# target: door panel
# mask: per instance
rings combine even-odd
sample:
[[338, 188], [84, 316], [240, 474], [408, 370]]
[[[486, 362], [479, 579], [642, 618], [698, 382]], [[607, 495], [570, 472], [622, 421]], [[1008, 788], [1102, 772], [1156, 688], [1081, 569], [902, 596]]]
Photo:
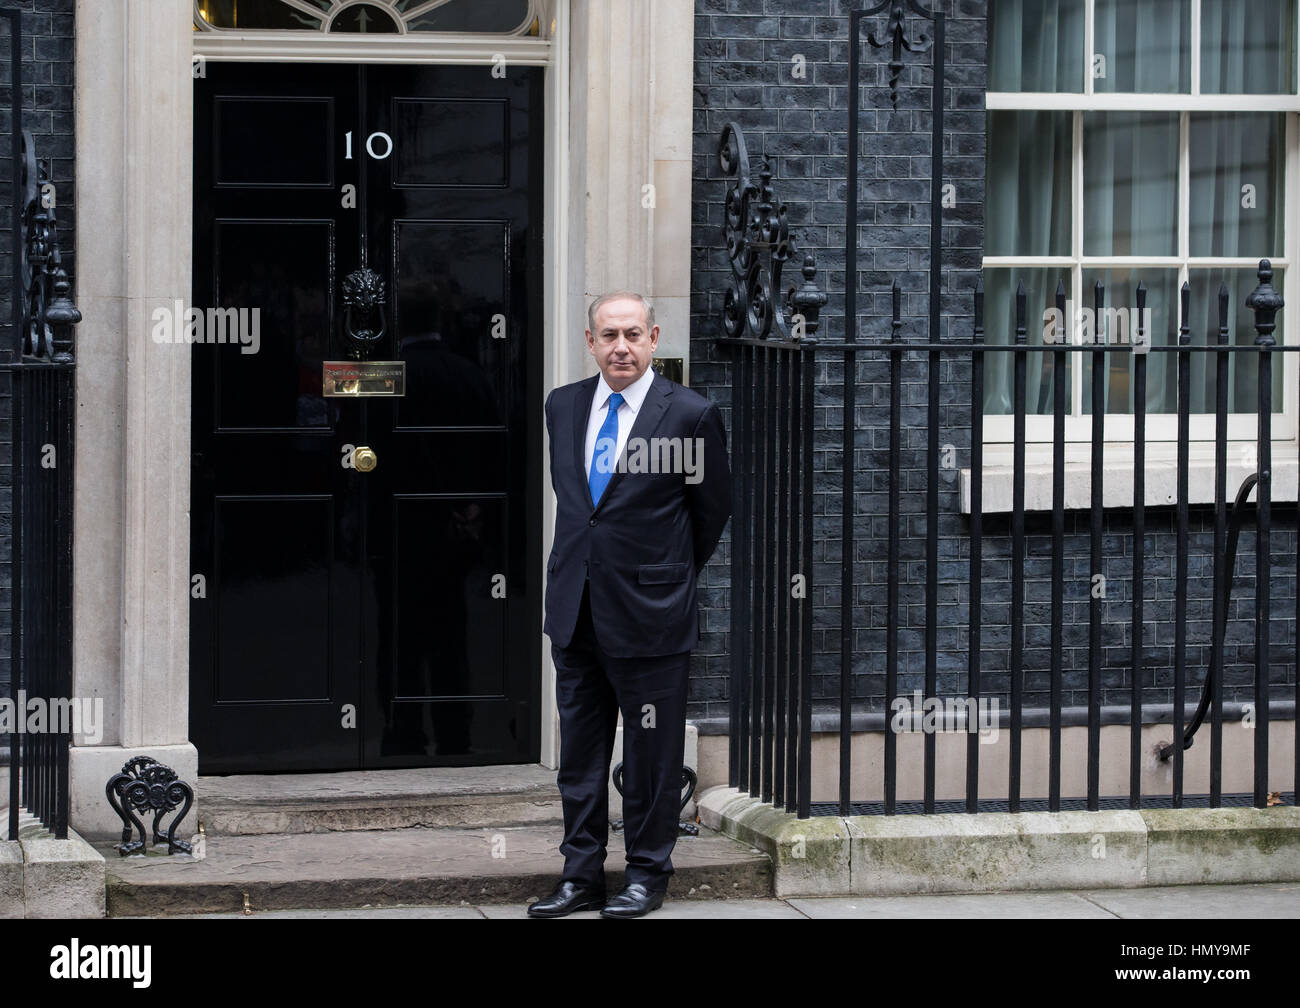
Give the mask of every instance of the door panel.
[[[510, 751], [515, 747], [509, 686], [506, 607], [491, 595], [493, 574], [503, 569], [506, 503], [503, 497], [395, 494], [390, 525], [392, 539], [391, 596], [384, 597], [380, 633], [387, 636], [388, 651], [380, 644], [379, 655], [391, 654], [391, 683], [381, 683], [377, 713], [383, 728], [368, 762], [399, 761], [417, 751], [442, 761]], [[387, 577], [386, 564], [375, 564], [376, 577]]]
[[260, 311], [247, 348], [235, 353], [219, 352], [210, 357], [216, 391], [215, 429], [225, 432], [241, 429], [329, 429], [330, 421], [320, 379], [322, 362], [328, 358], [333, 320], [333, 306], [335, 221], [327, 220], [220, 220], [214, 221], [213, 248], [216, 303], [220, 306], [256, 306]]
[[[331, 698], [331, 680], [337, 673], [330, 636], [331, 598], [330, 569], [333, 559], [333, 509], [331, 497], [324, 496], [217, 498], [215, 510], [215, 610], [216, 670], [214, 700], [219, 704], [248, 702], [323, 703]], [[250, 638], [246, 628], [261, 624], [268, 613], [283, 612], [286, 599], [293, 599], [293, 618], [279, 621], [276, 633]], [[267, 540], [267, 529], [276, 529], [273, 550]]]
[[280, 187], [295, 189], [334, 188], [335, 125], [337, 121], [336, 99], [332, 96], [297, 96], [283, 93], [276, 95], [223, 95], [214, 98], [213, 120], [214, 148], [214, 182], [217, 188], [246, 187], [262, 189]]
[[[192, 565], [207, 583], [191, 608], [191, 731], [204, 773], [525, 762], [538, 759], [540, 564], [541, 430], [529, 417], [541, 416], [541, 70], [513, 68], [503, 81], [483, 68], [210, 64], [195, 93], [195, 306], [236, 309], [213, 320], [237, 325], [239, 309], [258, 311], [252, 342], [198, 343], [193, 347]], [[365, 266], [386, 282], [385, 332], [369, 358], [406, 362], [406, 396], [392, 399], [324, 398], [320, 365], [349, 355], [339, 292], [344, 276]], [[371, 446], [379, 464], [367, 474], [348, 467], [349, 447]]]
[[394, 320], [400, 335], [401, 357], [407, 361], [409, 394], [398, 402], [396, 423], [401, 430], [435, 427], [504, 427], [509, 406], [511, 353], [507, 340], [490, 338], [493, 316], [506, 310], [508, 275], [503, 256], [510, 244], [509, 222], [401, 221], [394, 222]]
[[192, 348], [192, 572], [206, 582], [191, 603], [191, 731], [204, 773], [348, 768], [359, 764], [358, 731], [344, 726], [345, 704], [360, 704], [360, 548], [354, 474], [342, 469], [338, 445], [354, 433], [355, 423], [335, 401], [321, 398], [320, 361], [335, 353], [333, 292], [338, 286], [335, 246], [345, 232], [358, 233], [334, 192], [342, 157], [330, 147], [342, 121], [356, 119], [356, 69], [348, 67], [251, 67], [210, 63], [207, 78], [195, 82], [195, 189], [193, 305], [243, 311], [245, 344], [198, 342]]
[[[506, 188], [509, 184], [511, 100], [507, 97], [479, 98], [421, 98], [397, 97], [393, 99], [394, 132], [404, 141], [397, 145], [392, 181], [393, 187]], [[446, 141], [451, 137], [457, 138], [453, 145]]]
[[530, 418], [541, 416], [540, 243], [541, 70], [515, 68], [505, 80], [470, 67], [375, 67], [367, 80], [368, 131], [392, 136], [394, 157], [369, 161], [368, 211], [371, 263], [384, 263], [392, 304], [391, 354], [407, 363], [407, 397], [366, 403], [369, 435], [382, 461], [368, 486], [387, 506], [369, 511], [367, 584], [373, 587], [377, 638], [367, 657], [380, 671], [392, 669], [392, 686], [375, 691], [364, 753], [367, 766], [536, 760], [540, 677], [537, 629], [540, 625], [540, 558], [541, 430]]

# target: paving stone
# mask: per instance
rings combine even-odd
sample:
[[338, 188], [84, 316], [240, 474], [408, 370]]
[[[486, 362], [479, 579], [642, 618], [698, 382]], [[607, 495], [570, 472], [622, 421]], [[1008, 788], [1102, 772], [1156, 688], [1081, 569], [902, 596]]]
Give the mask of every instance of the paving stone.
[[[776, 899], [733, 899], [701, 900], [676, 898], [670, 893], [662, 907], [641, 919], [648, 920], [692, 919], [804, 919], [805, 915], [787, 903]], [[527, 904], [507, 904], [503, 905], [486, 905], [479, 908], [485, 917], [492, 919], [506, 919], [526, 917]], [[567, 920], [586, 919], [603, 920], [598, 912], [582, 912], [561, 919]]]
[[[681, 899], [671, 892], [663, 907], [643, 919], [1051, 919], [1122, 918], [1135, 919], [1263, 918], [1290, 919], [1300, 914], [1300, 884], [1281, 883], [1258, 885], [1151, 887], [1121, 890], [1016, 892], [1012, 893], [780, 899]], [[526, 919], [527, 902], [497, 904], [363, 906], [337, 909], [326, 908], [258, 911], [245, 919]], [[232, 919], [244, 917], [235, 913], [176, 915], [180, 919]], [[564, 920], [602, 920], [597, 912], [583, 912]]]
[[790, 899], [789, 904], [810, 919], [867, 919], [872, 918], [917, 919], [965, 918], [970, 919], [1113, 918], [1113, 914], [1074, 892], [1032, 892], [958, 895], [929, 895], [872, 897]]
[[1152, 887], [1132, 890], [1097, 890], [1080, 894], [1118, 917], [1140, 919], [1220, 918], [1229, 919], [1300, 919], [1300, 882], [1259, 884]]
[[[250, 914], [198, 914], [172, 915], [167, 919], [199, 920], [216, 919], [238, 919], [257, 920], [280, 919], [465, 919], [482, 920], [486, 916], [478, 909], [471, 906], [401, 906], [383, 907], [365, 906], [345, 909], [310, 909], [269, 911]], [[149, 919], [142, 917], [130, 917], [118, 919], [138, 920]]]

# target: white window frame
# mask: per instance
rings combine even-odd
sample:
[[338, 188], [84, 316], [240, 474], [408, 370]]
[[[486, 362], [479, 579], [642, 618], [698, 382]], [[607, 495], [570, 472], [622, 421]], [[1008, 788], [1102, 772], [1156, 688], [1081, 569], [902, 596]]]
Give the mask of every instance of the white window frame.
[[[428, 62], [446, 65], [492, 65], [503, 60], [510, 65], [551, 66], [556, 17], [556, 0], [530, 0], [527, 18], [516, 30], [499, 33], [474, 33], [407, 30], [406, 22], [450, 1], [432, 0], [402, 15], [393, 12], [400, 32], [369, 35], [312, 30], [233, 29], [210, 26], [200, 15], [203, 0], [194, 0], [194, 55], [224, 61], [316, 61], [323, 57], [331, 61], [379, 63], [411, 63]], [[347, 7], [364, 2], [387, 8], [387, 0], [336, 0], [338, 7], [325, 14], [298, 0], [280, 0], [288, 6], [324, 19], [326, 27], [329, 18]], [[539, 36], [525, 34], [535, 19], [539, 25]]]
[[[1191, 0], [1191, 94], [1095, 93], [1093, 82], [1095, 0], [1085, 0], [1085, 55], [1080, 93], [987, 92], [986, 110], [1052, 110], [1073, 112], [1071, 254], [1067, 256], [984, 256], [981, 268], [1051, 268], [1070, 271], [1073, 304], [1084, 305], [1083, 270], [1109, 267], [1178, 268], [1180, 287], [1191, 268], [1258, 268], [1258, 259], [1192, 258], [1189, 253], [1190, 174], [1188, 141], [1190, 114], [1217, 111], [1286, 112], [1284, 181], [1287, 201], [1283, 218], [1283, 256], [1271, 258], [1274, 268], [1284, 270], [1282, 292], [1286, 305], [1275, 339], [1282, 345], [1300, 345], [1300, 95], [1254, 95], [1202, 94], [1200, 88], [1201, 0]], [[1178, 255], [1170, 257], [1104, 257], [1083, 255], [1083, 113], [1091, 111], [1174, 111], [1180, 113]], [[1283, 409], [1272, 418], [1272, 500], [1297, 501], [1300, 491], [1300, 363], [1295, 352], [1276, 356], [1283, 370]], [[984, 414], [982, 512], [1008, 512], [1013, 508], [1013, 415]], [[1133, 414], [1106, 413], [1102, 477], [1104, 507], [1131, 507], [1134, 495]], [[1176, 414], [1147, 414], [1144, 502], [1152, 507], [1176, 503]], [[1052, 508], [1053, 416], [1026, 415], [1025, 508], [1031, 512]], [[1066, 416], [1066, 509], [1090, 508], [1092, 415], [1084, 414]], [[1188, 499], [1193, 505], [1214, 502], [1215, 415], [1193, 413], [1190, 418]], [[1255, 471], [1256, 414], [1229, 414], [1227, 460], [1229, 502], [1245, 476]], [[970, 513], [970, 468], [959, 471], [960, 510]], [[1081, 409], [1083, 366], [1072, 367], [1072, 401]], [[1300, 12], [1293, 44], [1296, 83], [1300, 89]], [[1078, 364], [1088, 358], [1074, 351]]]

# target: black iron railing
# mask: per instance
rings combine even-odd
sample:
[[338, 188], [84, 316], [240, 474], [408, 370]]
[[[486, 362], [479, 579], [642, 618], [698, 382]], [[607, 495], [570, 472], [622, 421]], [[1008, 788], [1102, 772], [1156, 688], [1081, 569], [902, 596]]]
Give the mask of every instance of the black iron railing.
[[[926, 389], [924, 696], [938, 698], [940, 406], [944, 362], [969, 365], [970, 508], [966, 649], [966, 710], [986, 696], [982, 648], [985, 372], [987, 354], [1011, 353], [1014, 394], [1010, 529], [1009, 766], [1004, 807], [1012, 812], [1040, 804], [1040, 796], [1022, 797], [1022, 738], [1025, 727], [1026, 391], [1030, 354], [1051, 374], [1053, 430], [1047, 809], [1062, 809], [1063, 638], [1065, 625], [1066, 367], [1068, 358], [1092, 363], [1090, 570], [1103, 569], [1103, 476], [1108, 362], [1131, 354], [1134, 412], [1132, 530], [1130, 761], [1128, 807], [1143, 807], [1144, 640], [1146, 388], [1149, 353], [1172, 353], [1177, 370], [1177, 467], [1172, 738], [1159, 755], [1172, 761], [1172, 806], [1183, 805], [1188, 647], [1207, 643], [1212, 651], [1201, 710], [1210, 716], [1210, 806], [1222, 805], [1224, 643], [1233, 572], [1226, 548], [1229, 517], [1227, 470], [1229, 359], [1251, 357], [1257, 362], [1255, 514], [1253, 805], [1268, 804], [1270, 626], [1273, 370], [1295, 346], [1278, 346], [1273, 335], [1282, 299], [1272, 286], [1271, 264], [1260, 260], [1257, 287], [1245, 304], [1254, 312], [1254, 345], [1231, 345], [1227, 286], [1220, 288], [1218, 337], [1192, 345], [1188, 285], [1182, 286], [1177, 344], [1154, 347], [1147, 336], [1146, 289], [1138, 285], [1136, 338], [1121, 343], [1068, 341], [1062, 324], [1042, 345], [1029, 345], [1024, 285], [1014, 295], [1014, 331], [1008, 344], [985, 343], [982, 291], [973, 292], [973, 331], [968, 339], [940, 339], [943, 88], [933, 87], [929, 334], [926, 342], [903, 341], [899, 285], [893, 284], [889, 340], [872, 344], [858, 341], [857, 282], [846, 282], [844, 341], [818, 341], [818, 316], [826, 297], [816, 289], [813, 257], [804, 257], [804, 287], [789, 287], [782, 307], [781, 270], [795, 250], [767, 163], [752, 171], [740, 127], [729, 123], [721, 136], [719, 162], [729, 181], [723, 235], [733, 271], [718, 341], [731, 355], [731, 437], [735, 483], [731, 554], [730, 785], [802, 817], [812, 814], [814, 453], [815, 375], [828, 356], [842, 367], [839, 579], [838, 814], [853, 812], [852, 734], [855, 607], [855, 413], [859, 358], [887, 361], [889, 422], [884, 697], [887, 711], [899, 696], [902, 474], [904, 382]], [[1212, 632], [1208, 642], [1188, 640], [1189, 438], [1192, 358], [1203, 353], [1215, 360], [1215, 516]], [[859, 152], [859, 58], [864, 20], [889, 9], [888, 26], [872, 46], [891, 46], [891, 90], [897, 83], [903, 51], [932, 51], [934, 81], [943, 82], [943, 16], [909, 1], [905, 6], [934, 25], [929, 35], [907, 35], [901, 1], [850, 14], [849, 152]], [[1087, 810], [1110, 804], [1100, 786], [1104, 597], [1092, 592], [1088, 603]], [[885, 720], [881, 812], [936, 811], [936, 733], [924, 735], [921, 803], [898, 801], [898, 737]], [[858, 195], [856, 156], [848, 157], [845, 276], [857, 278]], [[980, 812], [980, 739], [968, 730], [964, 810]], [[1246, 486], [1230, 512], [1235, 533], [1245, 513]], [[1097, 284], [1093, 308], [1101, 319], [1108, 293]], [[1064, 286], [1056, 293], [1057, 320], [1067, 318]], [[924, 382], [912, 370], [916, 355], [924, 357]], [[1294, 774], [1300, 791], [1300, 747]]]
[[[1173, 806], [1183, 804], [1183, 751], [1192, 739], [1184, 724], [1188, 647], [1208, 642], [1188, 640], [1189, 436], [1191, 357], [1206, 353], [1216, 357], [1215, 530], [1212, 651], [1197, 723], [1210, 714], [1210, 806], [1222, 804], [1224, 642], [1237, 535], [1251, 489], [1255, 489], [1254, 805], [1267, 803], [1270, 641], [1271, 429], [1274, 356], [1300, 348], [1272, 343], [1273, 318], [1279, 306], [1265, 259], [1253, 299], [1257, 336], [1255, 345], [1229, 345], [1228, 293], [1221, 288], [1218, 341], [1194, 346], [1190, 340], [1187, 285], [1182, 290], [1180, 337], [1177, 346], [1070, 345], [1061, 337], [1047, 346], [1028, 345], [1024, 289], [1016, 295], [1014, 343], [999, 345], [984, 343], [982, 292], [975, 292], [975, 328], [971, 342], [846, 344], [780, 337], [726, 336], [718, 343], [732, 348], [732, 456], [736, 480], [732, 530], [731, 785], [807, 817], [810, 808], [812, 714], [813, 426], [814, 379], [818, 359], [853, 352], [889, 360], [889, 475], [885, 681], [886, 707], [899, 697], [900, 546], [905, 537], [900, 510], [903, 382], [914, 352], [925, 353], [927, 377], [933, 379], [942, 360], [969, 360], [971, 433], [968, 670], [966, 701], [983, 698], [981, 656], [984, 364], [989, 353], [1014, 353], [1014, 449], [1011, 542], [1010, 764], [1007, 806], [1020, 811], [1024, 718], [1026, 361], [1031, 354], [1054, 357], [1051, 631], [1048, 809], [1062, 808], [1062, 707], [1065, 558], [1065, 354], [1093, 358], [1095, 382], [1104, 388], [1105, 363], [1109, 355], [1133, 355], [1136, 448], [1133, 478], [1131, 627], [1144, 626], [1145, 408], [1147, 354], [1173, 353], [1178, 363], [1178, 421], [1172, 736], [1185, 744], [1166, 746], [1161, 755], [1172, 760]], [[1258, 357], [1258, 471], [1245, 480], [1231, 509], [1226, 496], [1229, 359], [1233, 355]], [[1104, 594], [1089, 599], [1086, 808], [1100, 808]], [[1142, 805], [1143, 633], [1133, 632], [1130, 726], [1130, 808]], [[1105, 412], [1094, 413], [1089, 541], [1092, 570], [1103, 569], [1102, 479]], [[927, 598], [934, 598], [938, 570], [928, 553], [937, 546], [940, 452], [927, 451], [926, 553]], [[884, 812], [897, 812], [897, 733], [884, 732]], [[842, 546], [840, 565], [848, 580], [849, 615], [840, 625], [841, 654], [851, 654], [856, 619], [852, 553]], [[936, 734], [924, 735], [923, 811], [935, 812]], [[979, 737], [968, 731], [966, 811], [979, 810]], [[932, 616], [925, 631], [926, 697], [938, 697], [936, 623]], [[851, 673], [840, 672], [839, 727], [843, 754], [851, 737]], [[839, 796], [841, 815], [851, 811], [852, 764], [840, 763]], [[853, 519], [856, 495], [851, 475], [841, 486], [841, 514]], [[901, 327], [899, 288], [893, 286], [893, 334]], [[1145, 336], [1145, 319], [1139, 310], [1138, 338]], [[851, 423], [848, 458], [857, 447]]]
[[[72, 508], [74, 385], [73, 328], [82, 317], [70, 298], [70, 282], [62, 262], [57, 236], [56, 201], [50, 174], [39, 160], [31, 134], [22, 130], [21, 87], [11, 83], [13, 323], [14, 337], [0, 371], [10, 375], [12, 420], [12, 530], [11, 697], [16, 732], [10, 735], [8, 838], [17, 840], [20, 809], [29, 811], [58, 839], [67, 838], [69, 807], [68, 760], [72, 729]], [[0, 10], [0, 18], [9, 21], [11, 82], [21, 79], [21, 15], [14, 10]], [[28, 714], [39, 710], [44, 717], [29, 721]]]

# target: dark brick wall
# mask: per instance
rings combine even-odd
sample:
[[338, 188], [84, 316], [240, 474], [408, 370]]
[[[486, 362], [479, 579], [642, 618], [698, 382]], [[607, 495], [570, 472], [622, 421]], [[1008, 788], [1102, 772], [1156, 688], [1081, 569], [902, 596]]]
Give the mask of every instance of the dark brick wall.
[[[716, 159], [717, 139], [729, 119], [744, 127], [754, 167], [764, 153], [772, 157], [777, 197], [787, 203], [795, 240], [818, 254], [819, 284], [830, 296], [820, 336], [843, 338], [849, 0], [696, 0], [691, 385], [730, 411], [728, 354], [712, 344], [731, 271], [720, 239], [725, 182]], [[906, 54], [897, 112], [889, 104], [887, 52], [863, 45], [859, 243], [859, 338], [881, 340], [889, 334], [890, 284], [902, 285], [903, 337], [921, 341], [927, 336], [930, 148], [930, 56]], [[945, 181], [955, 185], [957, 206], [945, 212], [942, 337], [971, 338], [972, 296], [982, 258], [985, 155], [985, 2], [946, 0]], [[857, 363], [854, 697], [861, 710], [884, 709], [888, 463], [888, 363], [882, 355], [861, 354]], [[817, 495], [814, 555], [814, 697], [839, 698], [842, 362], [825, 361], [818, 366], [815, 410]], [[924, 686], [926, 419], [926, 354], [908, 354], [904, 369], [903, 405], [900, 690], [907, 693]], [[966, 693], [969, 523], [959, 510], [957, 470], [940, 470], [938, 667], [940, 692], [954, 696]], [[1174, 511], [1148, 508], [1146, 520], [1146, 704], [1172, 702], [1174, 623]], [[692, 669], [690, 716], [726, 719], [728, 690], [730, 533], [700, 581], [704, 632]], [[1105, 513], [1106, 616], [1103, 631], [1103, 704], [1128, 704], [1132, 513], [1122, 508]], [[1008, 516], [985, 517], [982, 650], [985, 690], [1007, 696], [1010, 641], [1010, 537]], [[1049, 685], [1051, 515], [1031, 515], [1027, 521], [1025, 703], [1045, 706]], [[1067, 705], [1087, 702], [1089, 575], [1089, 512], [1067, 513], [1064, 682]], [[1272, 582], [1273, 697], [1290, 699], [1294, 680], [1296, 506], [1275, 504], [1272, 549], [1278, 569]], [[1213, 524], [1211, 508], [1192, 510], [1188, 626], [1189, 700], [1196, 700], [1209, 651]], [[1249, 700], [1253, 691], [1254, 538], [1248, 523], [1239, 551], [1226, 651], [1226, 700]], [[970, 465], [970, 362], [946, 357], [941, 370], [941, 443], [957, 447], [958, 468]], [[793, 58], [806, 60], [806, 78], [792, 78]], [[925, 28], [909, 15], [909, 32]]]
[[[10, 0], [4, 6], [23, 11], [22, 86], [23, 124], [33, 135], [39, 157], [50, 165], [56, 187], [58, 231], [63, 262], [75, 286], [74, 101], [74, 0]], [[0, 218], [0, 315], [4, 357], [15, 342], [11, 319], [11, 282], [13, 237], [8, 226], [12, 207], [9, 161], [11, 154], [9, 139], [12, 69], [9, 64], [10, 43], [7, 25], [0, 26]], [[0, 691], [7, 695], [10, 675], [10, 517], [12, 505], [10, 375], [0, 372]]]

